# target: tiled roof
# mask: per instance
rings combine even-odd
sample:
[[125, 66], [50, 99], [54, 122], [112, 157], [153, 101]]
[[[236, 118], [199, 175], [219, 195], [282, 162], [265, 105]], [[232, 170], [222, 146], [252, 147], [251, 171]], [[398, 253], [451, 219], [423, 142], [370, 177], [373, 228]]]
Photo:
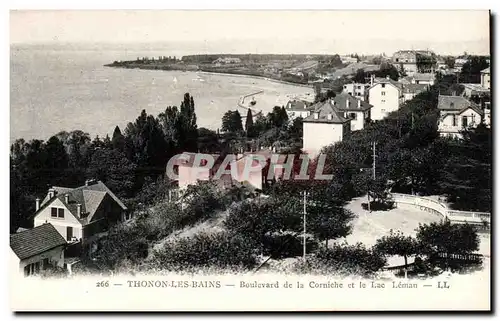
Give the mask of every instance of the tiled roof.
[[404, 85], [400, 83], [389, 78], [378, 78], [378, 77], [374, 79], [374, 84], [370, 87], [373, 87], [377, 85], [378, 84], [390, 84], [401, 90], [403, 86]]
[[18, 257], [21, 260], [40, 254], [60, 246], [67, 244], [64, 239], [51, 224], [44, 224], [34, 228], [17, 233], [10, 236], [10, 247]]
[[308, 110], [308, 106], [307, 105], [304, 101], [298, 100], [289, 100], [286, 106], [286, 110], [297, 111], [303, 111]]
[[[350, 121], [344, 117], [342, 112], [331, 103], [329, 99], [328, 101], [318, 103], [314, 105], [314, 112], [303, 120], [303, 122], [313, 122], [324, 123], [341, 124]], [[318, 113], [318, 119], [315, 118], [315, 113]]]
[[428, 85], [424, 84], [406, 84], [408, 85], [404, 85], [403, 90], [404, 93], [413, 93], [417, 94], [424, 91], [428, 89]]
[[[83, 225], [88, 224], [92, 219], [97, 210], [107, 195], [109, 195], [123, 210], [127, 210], [127, 208], [119, 198], [110, 190], [107, 187], [101, 180], [94, 183], [71, 189], [72, 188], [58, 187], [53, 187], [56, 193], [54, 197], [49, 200], [47, 196], [42, 203], [41, 206], [35, 215], [48, 206], [56, 199], [58, 199], [63, 202], [73, 216]], [[81, 204], [81, 213], [85, 213], [85, 217], [79, 218], [77, 210], [77, 204]], [[68, 195], [68, 202], [66, 204], [65, 195]]]
[[[339, 110], [354, 111], [364, 111], [372, 108], [373, 106], [370, 104], [364, 101], [362, 101], [346, 93], [340, 93], [335, 96], [332, 100], [334, 102], [334, 106], [338, 108]], [[347, 101], [349, 101], [349, 105], [348, 107]]]
[[440, 95], [438, 98], [438, 109], [445, 111], [453, 111], [461, 113], [461, 112], [470, 107], [478, 113], [483, 114], [481, 109], [476, 103], [472, 102], [461, 96], [448, 96]]
[[414, 79], [418, 81], [430, 81], [434, 80], [435, 76], [434, 74], [430, 73], [415, 73], [413, 76]]

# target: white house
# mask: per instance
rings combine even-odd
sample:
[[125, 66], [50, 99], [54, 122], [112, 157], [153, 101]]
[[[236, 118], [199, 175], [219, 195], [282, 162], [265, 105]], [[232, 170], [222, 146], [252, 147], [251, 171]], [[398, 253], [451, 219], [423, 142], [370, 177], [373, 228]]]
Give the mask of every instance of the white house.
[[365, 101], [368, 94], [368, 89], [370, 86], [369, 84], [355, 83], [348, 83], [350, 84], [345, 84], [343, 87], [343, 92], [355, 97], [360, 100]]
[[454, 68], [459, 72], [461, 71], [464, 64], [468, 62], [468, 60], [469, 60], [467, 56], [460, 56], [462, 57], [457, 57], [455, 60]]
[[350, 119], [350, 127], [351, 131], [354, 131], [363, 129], [370, 118], [370, 111], [373, 106], [366, 102], [356, 98], [346, 93], [342, 93], [337, 95], [329, 101], [334, 105], [335, 108], [344, 113], [343, 115], [345, 119]]
[[351, 131], [350, 120], [344, 117], [344, 113], [334, 106], [330, 100], [325, 101], [314, 105], [314, 110], [310, 116], [306, 117], [303, 121], [303, 151], [307, 153], [312, 157], [315, 157], [321, 150], [324, 147], [343, 140]]
[[397, 111], [404, 101], [403, 90], [402, 92], [403, 85], [388, 78], [376, 78], [372, 77], [371, 86], [369, 89], [369, 97], [368, 101], [373, 107], [371, 110], [371, 119], [375, 121], [385, 118], [390, 112]]
[[435, 74], [433, 73], [416, 73], [412, 76], [413, 80], [412, 84], [419, 84], [430, 85], [434, 85], [435, 81]]
[[312, 110], [310, 104], [304, 101], [300, 100], [291, 100], [286, 103], [285, 109], [288, 115], [289, 120], [292, 120], [299, 117], [304, 118], [305, 118], [310, 115], [310, 114]]
[[36, 200], [36, 211], [34, 215], [34, 227], [49, 223], [58, 231], [69, 243], [83, 241], [97, 233], [104, 231], [114, 223], [128, 219], [127, 208], [116, 195], [107, 188], [101, 181], [91, 180], [87, 180], [84, 186], [76, 188], [68, 188], [55, 186], [50, 189], [41, 204], [39, 199]]
[[489, 94], [490, 90], [489, 88], [485, 88], [481, 85], [483, 84], [471, 83], [461, 83], [461, 84], [464, 88], [464, 90], [463, 95], [467, 97], [471, 97], [475, 95], [481, 96], [482, 95]]
[[441, 136], [448, 136], [461, 138], [460, 131], [466, 128], [476, 126], [482, 122], [484, 113], [477, 104], [474, 103], [461, 96], [448, 96], [440, 95], [438, 98], [438, 109], [440, 113], [438, 124], [438, 130]]
[[10, 254], [9, 261], [11, 275], [14, 277], [25, 276], [25, 277], [38, 274], [40, 271], [53, 266], [64, 268], [64, 250], [67, 244], [65, 240], [51, 224], [42, 224], [42, 225], [10, 235]]
[[429, 86], [430, 85], [420, 84], [405, 84], [407, 85], [403, 85], [403, 92], [404, 100], [405, 102], [410, 100], [420, 93], [424, 92], [424, 91], [428, 90]]
[[481, 86], [486, 89], [490, 90], [491, 86], [490, 85], [490, 67], [487, 68], [481, 71]]

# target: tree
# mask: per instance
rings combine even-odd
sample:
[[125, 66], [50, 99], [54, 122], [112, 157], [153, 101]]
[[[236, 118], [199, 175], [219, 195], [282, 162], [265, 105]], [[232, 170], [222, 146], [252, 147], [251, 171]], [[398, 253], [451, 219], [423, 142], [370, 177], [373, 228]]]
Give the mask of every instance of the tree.
[[253, 117], [251, 109], [248, 109], [245, 123], [245, 130], [247, 134], [248, 137], [252, 137], [253, 135]]
[[241, 117], [240, 113], [236, 110], [234, 111], [227, 111], [224, 115], [222, 119], [222, 131], [226, 133], [230, 133], [234, 134], [243, 131]]
[[120, 128], [117, 126], [116, 126], [113, 133], [111, 141], [112, 147], [117, 150], [123, 152], [125, 147], [125, 139], [121, 132]]
[[460, 75], [460, 83], [481, 83], [481, 71], [489, 67], [489, 64], [484, 56], [470, 56], [469, 59], [462, 67]]
[[417, 239], [424, 253], [433, 254], [441, 253], [446, 255], [453, 254], [469, 254], [478, 250], [480, 241], [478, 234], [475, 228], [468, 224], [453, 224], [447, 219], [440, 222], [436, 222], [419, 226], [417, 230]]
[[378, 252], [387, 255], [396, 255], [403, 256], [405, 261], [405, 270], [407, 269], [408, 263], [408, 257], [417, 254], [418, 248], [418, 244], [415, 238], [408, 236], [403, 235], [403, 233], [399, 231], [394, 233], [393, 230], [390, 230], [390, 234], [381, 238], [377, 239], [374, 249]]
[[198, 151], [202, 153], [216, 153], [221, 152], [222, 146], [219, 142], [219, 137], [217, 132], [202, 127], [198, 129]]
[[446, 194], [453, 207], [464, 210], [483, 211], [490, 211], [492, 198], [491, 196], [492, 182], [491, 176], [492, 156], [491, 130], [481, 123], [475, 128], [471, 128], [462, 132], [463, 140], [449, 140], [449, 153], [441, 177], [441, 187], [444, 194]]
[[116, 194], [120, 197], [124, 197], [131, 196], [135, 183], [136, 165], [132, 163], [126, 158], [124, 154], [114, 149], [98, 149], [93, 153], [91, 161], [87, 170], [87, 177], [101, 180]]

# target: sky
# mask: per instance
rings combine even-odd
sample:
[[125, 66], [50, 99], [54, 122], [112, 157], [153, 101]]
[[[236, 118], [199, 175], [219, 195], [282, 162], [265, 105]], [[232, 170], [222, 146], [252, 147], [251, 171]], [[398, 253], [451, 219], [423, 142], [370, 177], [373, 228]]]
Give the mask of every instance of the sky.
[[240, 53], [328, 53], [333, 50], [339, 53], [378, 53], [406, 49], [432, 49], [438, 52], [459, 54], [465, 52], [483, 54], [489, 54], [489, 12], [468, 10], [456, 11], [327, 11], [211, 11], [125, 10], [93, 11], [89, 10], [55, 11], [10, 11], [10, 44], [27, 43], [125, 43], [129, 44], [140, 43], [182, 42], [203, 43], [215, 51], [231, 53], [236, 51]]

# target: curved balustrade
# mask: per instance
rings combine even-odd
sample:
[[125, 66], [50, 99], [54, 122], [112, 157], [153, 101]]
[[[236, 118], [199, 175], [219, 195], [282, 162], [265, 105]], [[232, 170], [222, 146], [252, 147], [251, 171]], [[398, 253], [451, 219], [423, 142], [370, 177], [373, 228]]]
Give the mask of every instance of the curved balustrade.
[[393, 199], [396, 204], [403, 204], [410, 205], [424, 211], [430, 212], [438, 214], [455, 222], [463, 222], [479, 224], [484, 224], [484, 222], [490, 223], [491, 214], [486, 212], [477, 212], [463, 211], [451, 210], [444, 204], [438, 201], [428, 197], [396, 193], [392, 193]]

